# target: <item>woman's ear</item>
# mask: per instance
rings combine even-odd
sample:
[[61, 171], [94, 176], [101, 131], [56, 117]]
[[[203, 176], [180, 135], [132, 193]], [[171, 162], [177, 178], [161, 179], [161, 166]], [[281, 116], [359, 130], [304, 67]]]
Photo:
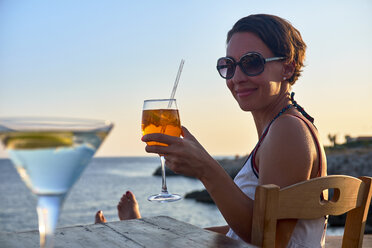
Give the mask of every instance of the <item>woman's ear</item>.
[[289, 79], [293, 76], [295, 69], [295, 62], [293, 61], [289, 62], [284, 62], [283, 65], [283, 78]]

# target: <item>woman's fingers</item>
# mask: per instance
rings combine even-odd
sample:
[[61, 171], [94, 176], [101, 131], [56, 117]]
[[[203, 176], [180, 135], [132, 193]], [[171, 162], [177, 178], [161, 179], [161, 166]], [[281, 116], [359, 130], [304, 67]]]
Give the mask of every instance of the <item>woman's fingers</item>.
[[148, 134], [142, 137], [142, 141], [145, 142], [157, 142], [161, 143], [166, 144], [169, 146], [153, 145], [147, 145], [145, 148], [146, 152], [151, 153], [163, 154], [164, 155], [169, 153], [173, 151], [169, 147], [173, 145], [171, 144], [176, 144], [183, 140], [182, 139], [178, 137], [171, 136], [158, 133], [154, 133], [152, 134]]
[[[179, 137], [167, 135], [159, 133], [153, 133], [142, 136], [142, 140], [144, 142], [149, 142], [154, 141], [167, 144], [169, 145], [180, 141], [180, 139]], [[190, 140], [197, 141], [195, 137], [190, 133], [186, 127], [182, 126], [182, 137], [183, 137]]]
[[143, 136], [142, 139], [143, 142], [149, 142], [154, 141], [167, 144], [169, 145], [173, 143], [178, 141], [180, 139], [179, 137], [171, 136], [159, 133], [151, 133], [153, 134], [148, 134]]
[[187, 139], [194, 140], [196, 141], [196, 138], [190, 133], [186, 127], [183, 126], [181, 127], [182, 131], [182, 137], [183, 137]]
[[152, 145], [148, 145], [145, 147], [145, 151], [148, 153], [155, 153], [163, 155], [168, 153], [168, 150], [166, 146]]

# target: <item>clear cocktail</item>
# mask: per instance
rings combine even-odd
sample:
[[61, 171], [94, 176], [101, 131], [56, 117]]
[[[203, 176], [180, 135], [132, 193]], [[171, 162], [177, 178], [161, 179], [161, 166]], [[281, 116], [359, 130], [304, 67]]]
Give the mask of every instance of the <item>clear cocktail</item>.
[[21, 178], [32, 192], [38, 197], [38, 201], [37, 210], [39, 222], [40, 242], [41, 247], [53, 247], [53, 234], [57, 224], [61, 206], [69, 190], [79, 177], [113, 126], [113, 124], [109, 122], [86, 120], [46, 118], [0, 118], [0, 140], [8, 153]]

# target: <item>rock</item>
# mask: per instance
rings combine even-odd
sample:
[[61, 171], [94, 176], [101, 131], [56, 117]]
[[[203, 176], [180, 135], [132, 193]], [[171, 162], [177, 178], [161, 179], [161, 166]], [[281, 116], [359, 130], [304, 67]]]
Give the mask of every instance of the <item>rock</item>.
[[[165, 172], [167, 177], [170, 176], [183, 176], [179, 174], [177, 174], [171, 170], [167, 167], [165, 167]], [[154, 176], [161, 176], [161, 166], [159, 166], [153, 173]]]
[[355, 149], [350, 149], [341, 153], [331, 154], [327, 155], [327, 165], [328, 169], [327, 170], [329, 175], [338, 175], [336, 174], [349, 175], [354, 177], [367, 176], [372, 176], [372, 151], [370, 150], [363, 153], [359, 150]]
[[370, 225], [366, 225], [365, 228], [365, 232], [363, 233], [368, 234], [372, 234], [372, 226]]
[[343, 215], [335, 216], [329, 216], [328, 221], [329, 225], [336, 227], [344, 226], [345, 225], [346, 215], [347, 214], [341, 214]]
[[185, 197], [187, 199], [194, 199], [198, 202], [200, 202], [214, 204], [214, 202], [212, 198], [211, 198], [209, 194], [206, 190], [203, 190], [199, 191], [194, 191], [186, 194]]
[[235, 178], [235, 177], [240, 170], [243, 166], [248, 156], [244, 156], [242, 157], [236, 157], [233, 159], [224, 159], [218, 160], [219, 163], [230, 176], [231, 178]]

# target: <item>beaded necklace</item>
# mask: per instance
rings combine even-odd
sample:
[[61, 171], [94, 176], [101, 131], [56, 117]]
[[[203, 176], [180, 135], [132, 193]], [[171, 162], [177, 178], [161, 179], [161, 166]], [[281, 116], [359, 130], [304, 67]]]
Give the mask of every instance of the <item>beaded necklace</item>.
[[285, 112], [293, 106], [292, 104], [289, 104], [285, 107], [273, 118], [268, 126], [270, 126], [272, 122], [273, 122]]
[[309, 115], [304, 109], [304, 108], [299, 105], [294, 99], [294, 97], [295, 93], [293, 92], [292, 91], [290, 99], [292, 103], [289, 104], [280, 111], [270, 122], [267, 128], [266, 127], [264, 134], [266, 131], [266, 130], [272, 123], [273, 122], [285, 112], [293, 106], [294, 107], [307, 119], [312, 123], [314, 123], [314, 118]]

